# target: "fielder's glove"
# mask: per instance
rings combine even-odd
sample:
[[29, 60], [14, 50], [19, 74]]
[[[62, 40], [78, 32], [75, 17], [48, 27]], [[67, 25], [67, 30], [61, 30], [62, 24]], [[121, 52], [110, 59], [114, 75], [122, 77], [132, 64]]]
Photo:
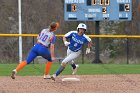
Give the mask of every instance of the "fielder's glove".
[[64, 42], [65, 46], [67, 46], [71, 43], [66, 41]]
[[90, 53], [90, 51], [91, 53], [90, 48], [86, 48], [86, 54]]

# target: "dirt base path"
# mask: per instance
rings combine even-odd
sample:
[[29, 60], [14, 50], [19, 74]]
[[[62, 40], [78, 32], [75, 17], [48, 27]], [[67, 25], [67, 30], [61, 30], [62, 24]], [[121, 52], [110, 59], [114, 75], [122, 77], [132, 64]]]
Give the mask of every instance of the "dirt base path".
[[[140, 76], [139, 74], [135, 75], [134, 74], [132, 75], [81, 75], [69, 76], [71, 75], [61, 76], [57, 77], [56, 81], [42, 79], [44, 78], [40, 76], [17, 76], [15, 80], [13, 80], [9, 77], [1, 76], [0, 79], [0, 93], [140, 93]], [[66, 78], [67, 77], [75, 77], [80, 79], [80, 81], [74, 82], [75, 81], [63, 82], [61, 80], [62, 78]]]

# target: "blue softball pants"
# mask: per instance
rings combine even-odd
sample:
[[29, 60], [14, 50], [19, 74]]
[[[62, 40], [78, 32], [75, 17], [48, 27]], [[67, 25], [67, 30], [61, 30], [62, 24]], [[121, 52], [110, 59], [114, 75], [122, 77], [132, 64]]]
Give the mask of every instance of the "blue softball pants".
[[27, 64], [30, 64], [37, 56], [41, 56], [51, 62], [52, 62], [51, 55], [49, 49], [41, 44], [35, 44], [30, 51], [30, 54], [29, 52], [27, 59], [26, 57]]

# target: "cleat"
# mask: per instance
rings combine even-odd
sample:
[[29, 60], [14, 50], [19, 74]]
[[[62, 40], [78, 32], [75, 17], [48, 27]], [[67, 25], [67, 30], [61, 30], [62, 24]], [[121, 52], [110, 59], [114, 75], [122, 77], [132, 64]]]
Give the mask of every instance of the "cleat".
[[11, 76], [12, 79], [15, 79], [16, 73], [15, 69], [14, 71], [13, 69]]
[[51, 79], [51, 76], [49, 75], [45, 75], [44, 73], [44, 79]]
[[57, 74], [53, 74], [51, 77], [51, 79], [55, 81], [56, 75]]
[[72, 75], [76, 74], [77, 70], [79, 66], [80, 65], [76, 65], [76, 68], [74, 70], [72, 67], [72, 72], [73, 70]]

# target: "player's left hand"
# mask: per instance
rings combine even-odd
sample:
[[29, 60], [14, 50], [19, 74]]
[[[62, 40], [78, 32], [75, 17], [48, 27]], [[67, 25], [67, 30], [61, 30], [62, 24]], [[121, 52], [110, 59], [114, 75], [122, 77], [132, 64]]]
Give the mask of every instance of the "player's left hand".
[[86, 54], [90, 53], [90, 51], [91, 53], [90, 48], [86, 48]]
[[52, 57], [52, 61], [55, 61], [57, 59], [54, 57]]

